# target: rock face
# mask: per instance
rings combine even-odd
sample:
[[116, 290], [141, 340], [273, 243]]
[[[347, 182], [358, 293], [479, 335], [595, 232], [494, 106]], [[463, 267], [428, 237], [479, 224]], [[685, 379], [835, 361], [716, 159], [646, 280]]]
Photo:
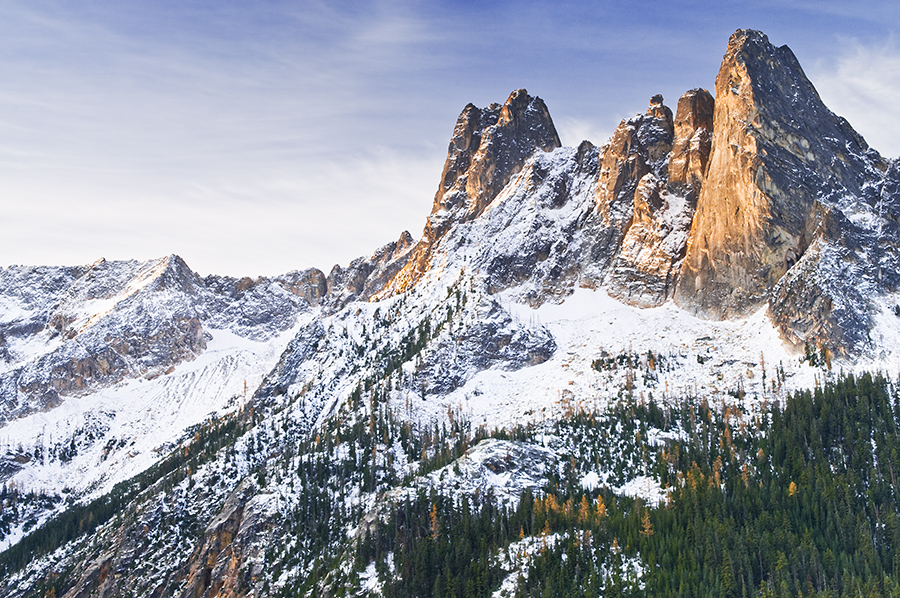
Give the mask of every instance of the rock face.
[[[617, 222], [624, 223], [626, 213], [631, 215], [607, 281], [610, 294], [626, 302], [643, 307], [659, 305], [671, 297], [678, 274], [709, 151], [709, 138], [712, 128], [712, 98], [706, 90], [697, 89], [688, 92], [680, 98], [674, 121], [670, 110], [662, 104], [662, 96], [654, 96], [646, 115], [622, 122], [605, 151], [604, 164], [598, 184], [598, 206], [620, 215]], [[610, 198], [610, 187], [616, 195]]]
[[671, 110], [662, 104], [663, 98], [657, 95], [653, 97], [646, 114], [622, 121], [609, 141], [603, 148], [597, 187], [596, 209], [606, 222], [625, 232], [633, 215], [633, 204], [636, 190], [644, 176], [651, 173], [658, 177], [665, 165], [665, 161], [672, 146], [674, 131]]
[[453, 226], [477, 218], [496, 195], [523, 166], [526, 160], [537, 150], [549, 151], [560, 147], [561, 143], [545, 103], [538, 97], [531, 97], [524, 88], [513, 92], [502, 106], [495, 103], [481, 110], [470, 103], [464, 108], [457, 121], [451, 140], [439, 187], [421, 240], [405, 265], [380, 296], [386, 296], [407, 290], [419, 280], [430, 265], [434, 247], [441, 237]]
[[[196, 529], [197, 523], [190, 525], [198, 536], [176, 548], [183, 550], [197, 544], [187, 554], [179, 555], [173, 546], [160, 545], [159, 536], [166, 536], [171, 543], [171, 530], [166, 528], [166, 518], [172, 516], [173, 500], [161, 493], [144, 504], [144, 509], [127, 514], [116, 528], [104, 532], [105, 549], [92, 559], [80, 562], [70, 588], [59, 596], [66, 598], [107, 598], [122, 596], [236, 598], [254, 594], [260, 590], [259, 578], [265, 567], [265, 547], [274, 527], [276, 496], [260, 493], [250, 480], [243, 480], [220, 504], [215, 502], [215, 494], [203, 488], [192, 497], [198, 502], [205, 502], [204, 507], [218, 509], [208, 515], [201, 513], [199, 519], [206, 521], [205, 528]], [[174, 557], [184, 564], [174, 570], [160, 571], [157, 565]]]
[[878, 169], [884, 168], [880, 158], [846, 122], [826, 108], [788, 47], [774, 48], [761, 32], [740, 29], [731, 37], [717, 79], [711, 155], [693, 221], [676, 302], [707, 317], [720, 318], [743, 315], [765, 303], [772, 288], [807, 249], [821, 226], [821, 213], [838, 206], [848, 195], [871, 203]]
[[[265, 535], [272, 530], [273, 514], [268, 504], [274, 497], [254, 494], [251, 487], [244, 481], [226, 501], [221, 511], [209, 524], [200, 543], [175, 581], [169, 591], [181, 587], [179, 598], [205, 597], [236, 598], [250, 594], [264, 566]], [[167, 591], [160, 591], [159, 595], [166, 595]]]
[[702, 182], [705, 177], [711, 146], [713, 126], [714, 100], [707, 90], [701, 89], [694, 89], [685, 93], [678, 101], [674, 123], [674, 139], [668, 165], [668, 175], [669, 183], [673, 188], [686, 187], [692, 191], [696, 201]]
[[497, 197], [483, 216], [451, 231], [443, 241], [437, 262], [443, 267], [461, 254], [471, 256], [469, 266], [485, 273], [489, 293], [498, 293], [509, 290], [524, 302], [536, 307], [547, 301], [558, 301], [569, 295], [584, 272], [601, 272], [608, 255], [603, 248], [603, 242], [613, 242], [618, 232], [599, 217], [594, 209], [599, 152], [591, 143], [584, 141], [576, 148], [560, 148], [551, 152], [536, 152], [519, 173]]

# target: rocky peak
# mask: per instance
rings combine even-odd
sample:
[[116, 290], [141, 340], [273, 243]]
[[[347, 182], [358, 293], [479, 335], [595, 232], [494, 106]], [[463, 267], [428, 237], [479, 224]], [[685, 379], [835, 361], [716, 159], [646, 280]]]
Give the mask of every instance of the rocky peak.
[[637, 136], [641, 146], [646, 149], [648, 166], [657, 174], [662, 174], [661, 161], [665, 160], [672, 148], [674, 129], [673, 117], [671, 109], [663, 103], [663, 95], [657, 94], [652, 97], [646, 114], [637, 129]]
[[[618, 203], [619, 221], [627, 223], [619, 251], [612, 263], [607, 285], [610, 293], [623, 301], [644, 307], [661, 304], [672, 295], [677, 278], [709, 148], [709, 137], [712, 127], [712, 97], [703, 90], [691, 90], [680, 98], [674, 120], [670, 109], [664, 105], [662, 95], [653, 96], [646, 114], [622, 123], [617, 131], [625, 145], [610, 144], [603, 162], [609, 165], [606, 181], [615, 180], [620, 190], [616, 196], [606, 200]], [[686, 186], [691, 171], [697, 171], [696, 179]], [[598, 190], [610, 190], [598, 186]]]
[[664, 105], [664, 99], [661, 94], [657, 94], [651, 97], [649, 106], [646, 115], [654, 118], [666, 121], [671, 129], [673, 117], [671, 109]]
[[470, 103], [464, 108], [456, 123], [432, 211], [427, 221], [423, 236], [409, 260], [378, 296], [382, 297], [406, 290], [416, 282], [428, 268], [434, 246], [453, 225], [475, 219], [537, 150], [550, 151], [562, 145], [545, 103], [541, 98], [530, 96], [524, 88], [512, 92], [503, 105], [493, 104], [481, 110]]
[[607, 222], [624, 230], [631, 220], [634, 195], [639, 181], [650, 172], [660, 175], [666, 159], [673, 146], [674, 128], [671, 110], [665, 106], [661, 95], [654, 95], [646, 114], [623, 120], [610, 139], [601, 150], [602, 156], [597, 186], [597, 210]]
[[480, 146], [482, 134], [486, 128], [497, 122], [501, 109], [500, 105], [495, 103], [484, 109], [480, 109], [470, 103], [463, 110], [459, 116], [452, 135], [439, 187], [435, 195], [433, 213], [438, 210], [444, 197], [459, 181], [467, 173]]
[[[766, 300], [769, 292], [790, 266], [805, 250], [819, 225], [817, 203], [826, 209], [849, 195], [864, 198], [873, 165], [881, 160], [845, 121], [826, 108], [789, 47], [774, 47], [762, 32], [740, 29], [731, 36], [716, 82], [711, 151], [687, 247], [687, 253], [675, 299], [679, 304], [709, 317], [720, 318], [748, 313]], [[680, 159], [672, 163], [676, 176], [688, 178]]]
[[198, 287], [202, 286], [202, 280], [187, 264], [180, 256], [173, 254], [159, 260], [150, 275], [155, 279], [152, 286], [153, 290], [172, 289], [193, 295], [197, 293]]
[[[495, 103], [481, 111], [470, 104], [466, 107], [457, 122], [442, 176], [442, 184], [436, 195], [432, 216], [443, 210], [464, 207], [463, 220], [478, 217], [484, 208], [537, 149], [548, 151], [560, 147], [561, 143], [545, 103], [538, 97], [531, 97], [524, 88], [512, 92], [502, 107]], [[430, 219], [433, 234], [437, 236], [454, 220]]]
[[[471, 104], [467, 105], [458, 118], [448, 150], [448, 155], [435, 198], [432, 214], [463, 207], [465, 219], [476, 218], [496, 194], [522, 166], [527, 158], [537, 149], [549, 151], [561, 145], [547, 107], [539, 97], [531, 97], [524, 88], [512, 92], [503, 106], [495, 103], [482, 110]], [[452, 222], [433, 219], [429, 222], [433, 235], [437, 236]]]

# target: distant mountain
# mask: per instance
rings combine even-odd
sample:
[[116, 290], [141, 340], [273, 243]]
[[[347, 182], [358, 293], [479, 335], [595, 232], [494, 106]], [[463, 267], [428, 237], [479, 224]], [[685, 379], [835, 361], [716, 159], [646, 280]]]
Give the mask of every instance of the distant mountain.
[[[432, 209], [420, 240], [407, 234], [342, 268], [297, 271], [269, 279], [199, 277], [177, 255], [146, 262], [97, 262], [89, 266], [0, 268], [0, 564], [3, 596], [462, 596], [747, 594], [893, 591], [900, 585], [890, 534], [900, 533], [894, 466], [899, 469], [894, 383], [866, 372], [894, 372], [900, 364], [900, 163], [884, 159], [823, 103], [789, 48], [775, 48], [761, 32], [740, 29], [730, 39], [713, 92], [692, 88], [677, 101], [674, 113], [657, 94], [644, 112], [623, 121], [605, 144], [562, 147], [546, 104], [523, 89], [484, 109], [466, 105], [456, 122]], [[763, 512], [791, 513], [773, 524]]]

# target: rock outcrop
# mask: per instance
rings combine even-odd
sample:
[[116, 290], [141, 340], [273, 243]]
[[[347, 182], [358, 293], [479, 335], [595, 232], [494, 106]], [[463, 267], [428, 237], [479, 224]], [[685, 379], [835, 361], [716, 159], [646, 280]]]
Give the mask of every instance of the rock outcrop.
[[558, 302], [569, 295], [586, 268], [599, 278], [608, 255], [600, 238], [613, 243], [619, 232], [601, 221], [594, 209], [599, 150], [589, 142], [584, 141], [576, 148], [560, 148], [551, 152], [537, 152], [528, 160], [523, 169], [493, 202], [489, 214], [455, 229], [443, 242], [444, 253], [437, 263], [442, 266], [456, 254], [471, 255], [469, 266], [485, 273], [490, 294], [510, 290], [522, 301], [536, 307], [547, 301]]
[[383, 290], [408, 262], [415, 244], [408, 231], [404, 231], [397, 241], [385, 245], [376, 250], [370, 257], [358, 257], [343, 269], [339, 264], [333, 267], [327, 278], [328, 307], [337, 309], [352, 300], [368, 300]]
[[447, 231], [455, 225], [469, 221], [480, 216], [486, 207], [537, 150], [549, 151], [562, 146], [545, 103], [538, 97], [531, 97], [524, 88], [513, 92], [502, 106], [495, 103], [481, 110], [470, 103], [464, 108], [456, 123], [432, 211], [427, 221], [422, 238], [416, 246], [408, 261], [378, 296], [383, 297], [407, 290], [419, 280], [429, 267], [435, 246]]
[[619, 217], [609, 217], [626, 227], [607, 281], [610, 293], [621, 300], [642, 307], [660, 305], [672, 296], [679, 271], [709, 151], [709, 138], [712, 127], [712, 97], [704, 90], [696, 89], [685, 93], [679, 101], [674, 121], [670, 110], [662, 104], [662, 96], [654, 96], [646, 114], [622, 123], [605, 151], [604, 164], [598, 184], [598, 206]]
[[[264, 560], [267, 533], [271, 531], [274, 521], [270, 503], [276, 497], [261, 495], [254, 495], [252, 485], [244, 481], [226, 501], [220, 512], [209, 524], [198, 546], [172, 584], [167, 590], [180, 589], [179, 598], [239, 598], [251, 594], [265, 565]], [[163, 596], [169, 592], [158, 592]]]
[[[200, 537], [187, 539], [179, 548], [193, 547], [185, 554], [175, 554], [158, 544], [158, 536], [171, 535], [171, 530], [158, 528], [166, 525], [166, 517], [171, 517], [172, 501], [164, 495], [155, 494], [139, 509], [126, 513], [116, 526], [103, 530], [105, 549], [96, 552], [94, 557], [80, 563], [68, 585], [54, 585], [54, 594], [66, 598], [107, 598], [138, 595], [154, 597], [175, 596], [182, 598], [238, 598], [259, 592], [259, 579], [265, 567], [266, 542], [272, 534], [276, 512], [277, 497], [261, 493], [249, 479], [244, 479], [219, 504], [215, 504], [215, 494], [203, 488], [193, 499], [212, 502], [206, 506], [217, 508], [208, 515], [200, 513], [199, 520], [205, 520], [205, 528], [195, 529]], [[173, 570], [159, 571], [152, 563], [173, 558], [181, 565]]]
[[693, 222], [676, 300], [681, 305], [707, 317], [722, 318], [744, 315], [765, 303], [772, 288], [808, 248], [822, 223], [818, 216], [850, 196], [870, 202], [877, 168], [883, 168], [880, 158], [846, 122], [826, 108], [788, 46], [775, 48], [761, 32], [741, 29], [732, 35], [716, 81], [716, 94], [711, 154]]
[[636, 189], [642, 178], [652, 172], [659, 175], [665, 165], [665, 160], [671, 150], [674, 134], [674, 127], [671, 110], [662, 104], [663, 98], [658, 95], [652, 98], [647, 113], [622, 121], [609, 141], [603, 147], [597, 189], [596, 209], [606, 221], [625, 232], [632, 215], [632, 206]]
[[708, 91], [697, 88], [684, 93], [678, 102], [674, 122], [674, 140], [667, 168], [669, 185], [674, 189], [689, 189], [694, 196], [694, 204], [699, 193], [702, 182], [705, 177], [711, 146], [713, 128], [714, 100]]

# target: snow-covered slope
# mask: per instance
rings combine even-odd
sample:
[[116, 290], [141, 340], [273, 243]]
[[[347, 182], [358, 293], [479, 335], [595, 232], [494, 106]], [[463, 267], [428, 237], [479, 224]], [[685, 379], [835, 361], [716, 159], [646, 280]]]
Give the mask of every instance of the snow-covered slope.
[[[12, 267], [0, 270], [0, 301], [4, 307], [0, 322], [0, 390], [0, 481], [23, 492], [66, 496], [84, 501], [109, 491], [114, 485], [139, 473], [166, 455], [193, 425], [242, 407], [276, 361], [296, 328], [317, 314], [318, 293], [314, 271], [291, 273], [273, 280], [239, 280], [216, 277], [201, 279], [176, 256], [143, 262], [97, 262], [88, 267], [62, 268]], [[0, 539], [4, 547], [21, 535], [13, 532]]]
[[[194, 360], [177, 365], [168, 374], [149, 380], [137, 378], [81, 396], [67, 399], [55, 409], [31, 414], [13, 421], [0, 431], [0, 450], [9, 460], [6, 483], [22, 492], [30, 492], [89, 500], [110, 491], [114, 485], [138, 474], [174, 449], [190, 428], [242, 408], [266, 372], [272, 368], [291, 335], [289, 330], [267, 341], [252, 341], [225, 330], [207, 330], [211, 337], [204, 352]], [[0, 541], [1, 549], [18, 540], [20, 534], [14, 533]]]
[[177, 255], [146, 262], [109, 262], [102, 260], [84, 268], [36, 268], [16, 267], [0, 270], [0, 294], [6, 309], [0, 329], [3, 362], [0, 377], [0, 421], [57, 406], [65, 396], [79, 395], [131, 378], [152, 378], [166, 373], [170, 368], [203, 352], [207, 339], [204, 327], [226, 329], [246, 338], [265, 340], [291, 327], [297, 315], [322, 295], [309, 273], [294, 273], [272, 280], [200, 279]]

